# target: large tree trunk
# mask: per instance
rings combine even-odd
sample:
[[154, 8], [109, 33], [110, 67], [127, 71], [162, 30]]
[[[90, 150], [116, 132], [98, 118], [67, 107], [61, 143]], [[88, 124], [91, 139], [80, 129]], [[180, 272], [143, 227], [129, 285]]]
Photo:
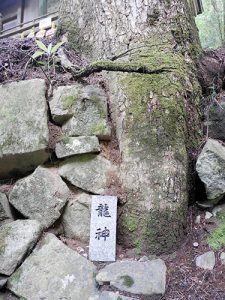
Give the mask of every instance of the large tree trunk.
[[113, 72], [104, 74], [109, 86], [112, 116], [116, 126], [122, 160], [120, 174], [125, 199], [118, 222], [119, 230], [119, 239], [124, 245], [136, 247], [138, 251], [146, 250], [152, 253], [159, 253], [174, 249], [181, 241], [184, 236], [186, 223], [189, 188], [188, 183], [188, 151], [198, 142], [199, 134], [199, 124], [197, 108], [200, 94], [200, 89], [195, 74], [195, 66], [194, 61], [201, 53], [197, 32], [189, 4], [184, 0], [63, 0], [61, 8], [61, 25], [69, 31], [70, 40], [76, 48], [84, 52], [92, 60], [111, 57], [130, 49], [126, 56], [122, 57], [119, 61], [144, 64], [153, 69], [161, 66], [175, 68], [172, 72], [155, 75], [120, 73]]

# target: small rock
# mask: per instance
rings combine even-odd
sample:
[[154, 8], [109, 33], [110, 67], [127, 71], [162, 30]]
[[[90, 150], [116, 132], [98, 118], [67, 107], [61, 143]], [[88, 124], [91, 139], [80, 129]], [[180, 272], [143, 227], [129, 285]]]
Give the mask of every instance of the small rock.
[[62, 210], [69, 198], [70, 194], [70, 190], [57, 173], [53, 170], [39, 166], [34, 173], [22, 179], [17, 181], [12, 190], [9, 196], [9, 200], [12, 205], [27, 218], [38, 220], [44, 228], [50, 227], [60, 216]]
[[205, 145], [201, 153], [198, 158], [196, 165], [196, 169], [201, 180], [205, 184], [208, 202], [209, 202], [213, 205], [217, 204], [221, 200], [225, 194], [225, 183], [224, 179], [225, 175], [225, 147], [216, 140], [209, 139]]
[[107, 123], [107, 98], [104, 90], [100, 88], [95, 86], [89, 85], [84, 86], [80, 84], [76, 84], [72, 86], [61, 86], [54, 90], [52, 99], [49, 103], [51, 112], [53, 119], [57, 124], [61, 125], [64, 132], [69, 136], [86, 136], [97, 135], [101, 139], [109, 139], [111, 134], [111, 130]]
[[85, 242], [89, 240], [90, 232], [90, 225], [91, 203], [91, 195], [84, 193], [79, 193], [75, 195], [69, 201], [66, 207], [62, 217], [62, 224], [64, 228], [64, 232], [66, 237], [69, 238], [77, 238]]
[[27, 252], [32, 249], [32, 248], [38, 239], [41, 233], [41, 226], [37, 221], [33, 220], [19, 220], [6, 224], [0, 227], [0, 274], [11, 275], [17, 266], [22, 260]]
[[220, 259], [222, 264], [225, 265], [225, 252], [222, 252], [220, 255]]
[[201, 255], [196, 258], [196, 266], [206, 270], [213, 270], [213, 269], [215, 265], [215, 255], [213, 251], [210, 251]]
[[196, 215], [195, 224], [200, 224], [201, 220], [201, 216], [199, 214], [197, 217]]
[[196, 249], [199, 245], [199, 243], [198, 242], [194, 242], [193, 245]]
[[96, 295], [97, 293], [96, 283], [94, 278], [95, 276], [96, 268], [93, 263], [92, 263], [73, 250], [67, 247], [52, 234], [47, 234], [39, 243], [33, 252], [9, 279], [7, 287], [15, 294], [21, 298], [36, 300], [45, 299], [71, 299], [75, 300], [90, 299]]
[[66, 137], [56, 144], [56, 150], [55, 148], [56, 155], [58, 158], [62, 158], [74, 155], [80, 154], [91, 153], [95, 153], [100, 152], [100, 147], [98, 139], [96, 136], [89, 136], [85, 137]]
[[163, 260], [159, 259], [154, 260], [142, 262], [132, 261], [116, 262], [112, 264], [108, 265], [104, 268], [97, 274], [96, 279], [99, 284], [103, 284], [106, 282], [122, 291], [131, 292], [129, 293], [144, 295], [162, 295], [165, 293], [166, 277], [166, 266]]
[[213, 216], [216, 217], [217, 217], [218, 213], [223, 212], [225, 213], [225, 204], [221, 204], [223, 205], [219, 205], [215, 206], [213, 210], [212, 211]]
[[73, 185], [78, 187], [86, 191], [96, 194], [104, 194], [107, 189], [111, 179], [116, 169], [111, 163], [110, 161], [99, 155], [90, 154], [85, 154], [87, 155], [81, 155], [70, 158], [61, 163], [59, 170], [59, 174]]
[[213, 218], [213, 214], [207, 211], [205, 214], [205, 219], [207, 220], [211, 218], [212, 216]]
[[140, 262], [145, 262], [149, 260], [150, 259], [146, 256], [144, 256], [140, 258], [139, 261]]

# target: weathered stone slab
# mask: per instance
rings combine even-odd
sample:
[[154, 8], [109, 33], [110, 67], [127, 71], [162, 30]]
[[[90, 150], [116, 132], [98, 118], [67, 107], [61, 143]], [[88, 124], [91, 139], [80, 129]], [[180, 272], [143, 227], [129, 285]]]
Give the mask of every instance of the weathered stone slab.
[[17, 181], [11, 192], [9, 196], [9, 200], [12, 205], [20, 212], [26, 217], [31, 219], [38, 220], [44, 228], [50, 227], [60, 216], [62, 210], [69, 198], [70, 194], [70, 190], [57, 173], [57, 170], [45, 168], [40, 166], [30, 175], [22, 179]]
[[96, 279], [99, 284], [104, 284], [106, 282], [122, 291], [130, 292], [131, 293], [151, 296], [152, 295], [162, 295], [165, 293], [166, 279], [166, 266], [163, 260], [159, 259], [154, 260], [142, 262], [132, 261], [128, 261], [118, 262], [108, 265], [100, 271], [97, 275]]
[[222, 199], [225, 194], [225, 179], [224, 181], [225, 175], [225, 147], [217, 141], [210, 138], [205, 145], [201, 153], [198, 158], [196, 165], [196, 169], [201, 180], [205, 185], [208, 200], [212, 205], [218, 203]]
[[34, 79], [32, 80], [16, 82], [3, 85], [0, 85], [0, 133], [0, 178], [8, 178], [20, 174], [24, 174], [28, 171], [33, 170], [34, 168], [48, 159], [48, 155], [46, 151], [48, 144], [47, 108], [45, 96], [46, 88], [44, 80], [38, 79]]
[[92, 196], [91, 220], [90, 231], [89, 259], [93, 261], [115, 261], [116, 257], [116, 231], [117, 223], [117, 197], [109, 196]]
[[5, 194], [1, 193], [0, 194], [0, 222], [8, 219], [13, 219], [13, 217], [9, 203], [7, 198]]
[[53, 119], [56, 123], [63, 126], [63, 130], [67, 135], [72, 136], [85, 136], [96, 135], [103, 139], [109, 139], [111, 134], [111, 130], [107, 123], [107, 100], [105, 92], [101, 88], [90, 85], [85, 86], [78, 84], [71, 86], [63, 86], [59, 87], [54, 91], [52, 100], [50, 102], [50, 108]]
[[89, 240], [90, 232], [90, 227], [91, 205], [91, 195], [84, 193], [79, 193], [75, 195], [69, 201], [64, 211], [62, 218], [62, 224], [64, 229], [64, 233], [66, 237], [71, 238], [77, 238], [80, 240], [85, 241], [85, 242]]
[[96, 284], [94, 277], [96, 271], [96, 267], [93, 264], [73, 250], [67, 247], [52, 234], [47, 234], [41, 241], [33, 252], [10, 278], [8, 282], [8, 288], [18, 296], [29, 300], [52, 299], [60, 299], [87, 300], [97, 294]]
[[196, 266], [206, 270], [213, 270], [213, 269], [215, 265], [216, 260], [215, 257], [215, 253], [212, 251], [208, 251], [210, 252], [207, 252], [201, 255], [196, 258]]
[[60, 164], [59, 172], [60, 176], [61, 176], [67, 180], [72, 184], [86, 191], [91, 192], [95, 194], [104, 194], [107, 189], [108, 184], [111, 176], [111, 173], [115, 171], [115, 167], [113, 167], [110, 161], [106, 159], [99, 155], [89, 154], [85, 154], [87, 155], [77, 156], [73, 157], [66, 160]]
[[62, 158], [74, 155], [80, 154], [91, 153], [95, 153], [100, 152], [100, 147], [98, 139], [96, 136], [89, 136], [85, 137], [66, 137], [56, 144], [56, 150], [55, 148], [56, 155], [58, 158]]
[[41, 227], [38, 221], [32, 220], [19, 220], [0, 226], [0, 274], [11, 275], [17, 266], [22, 260], [27, 252], [32, 249], [32, 248], [38, 239], [41, 233]]

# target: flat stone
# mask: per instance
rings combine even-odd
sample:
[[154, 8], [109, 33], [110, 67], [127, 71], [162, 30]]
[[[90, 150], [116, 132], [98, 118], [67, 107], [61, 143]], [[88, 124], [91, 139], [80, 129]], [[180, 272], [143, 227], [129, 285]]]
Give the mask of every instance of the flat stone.
[[[127, 297], [118, 293], [109, 292], [105, 291], [103, 291], [100, 295], [96, 297], [96, 299], [94, 297], [93, 300], [139, 300], [137, 298], [129, 297]], [[91, 300], [92, 300], [92, 299], [88, 299]]]
[[209, 202], [215, 205], [222, 199], [225, 194], [225, 179], [224, 181], [225, 173], [225, 147], [215, 140], [209, 139], [205, 145], [202, 151], [197, 160], [196, 169], [201, 180], [205, 184], [208, 201]]
[[213, 217], [213, 214], [207, 211], [205, 214], [205, 219], [207, 220]]
[[0, 227], [0, 274], [11, 275], [17, 266], [19, 264], [20, 264], [27, 252], [32, 249], [32, 248], [38, 239], [41, 233], [41, 227], [38, 221], [32, 220], [19, 220], [6, 224]]
[[0, 85], [0, 133], [0, 178], [9, 178], [19, 174], [23, 174], [34, 169], [34, 168], [47, 160], [49, 155], [46, 150], [47, 149], [49, 136], [47, 122], [47, 107], [45, 95], [46, 91], [45, 81], [41, 79], [33, 79], [31, 80], [16, 82]]
[[113, 172], [115, 171], [115, 167], [112, 166], [111, 162], [99, 155], [89, 154], [85, 154], [87, 155], [77, 156], [73, 157], [66, 160], [60, 164], [59, 172], [60, 176], [61, 176], [67, 180], [72, 184], [86, 191], [96, 194], [104, 194], [108, 187], [109, 182]]
[[8, 219], [13, 219], [13, 217], [11, 209], [7, 198], [5, 194], [1, 193], [0, 194], [0, 222]]
[[213, 251], [208, 251], [210, 252], [207, 252], [201, 255], [196, 258], [196, 266], [206, 270], [213, 270], [213, 269], [215, 265], [215, 255]]
[[91, 220], [90, 229], [89, 259], [93, 261], [115, 261], [116, 257], [116, 238], [117, 216], [117, 197], [109, 196], [92, 196]]
[[52, 234], [47, 234], [40, 242], [33, 252], [10, 278], [8, 281], [8, 288], [18, 296], [29, 300], [52, 299], [62, 299], [85, 300], [97, 294], [96, 283], [94, 277], [96, 271], [96, 267], [93, 264], [73, 250], [66, 246]]
[[90, 232], [90, 227], [91, 205], [91, 195], [84, 193], [79, 193], [75, 195], [69, 201], [66, 207], [62, 217], [62, 224], [64, 229], [64, 233], [67, 238], [77, 238], [82, 241], [86, 242], [89, 240]]
[[91, 153], [95, 153], [100, 152], [100, 147], [98, 139], [96, 136], [89, 136], [85, 137], [66, 137], [56, 144], [56, 148], [55, 149], [56, 155], [58, 158], [62, 158], [74, 155], [80, 154]]
[[44, 228], [50, 227], [60, 216], [63, 208], [68, 200], [70, 194], [70, 190], [57, 173], [56, 169], [51, 169], [45, 168], [40, 166], [30, 175], [22, 179], [17, 181], [12, 190], [9, 196], [9, 200], [12, 205], [20, 212], [26, 217], [31, 219], [38, 220]]
[[162, 295], [165, 293], [166, 277], [166, 272], [167, 268], [163, 260], [159, 259], [144, 262], [130, 261], [118, 262], [108, 265], [104, 268], [97, 274], [96, 279], [99, 284], [109, 283], [120, 290], [136, 294], [152, 296], [153, 295]]
[[72, 136], [88, 136], [97, 135], [101, 139], [109, 139], [111, 134], [111, 130], [107, 123], [107, 98], [105, 93], [103, 89], [90, 85], [85, 86], [80, 84], [76, 84], [72, 86], [62, 86], [57, 88], [53, 93], [52, 99], [49, 103], [51, 112], [53, 119], [57, 124], [62, 125], [63, 130], [67, 135]]

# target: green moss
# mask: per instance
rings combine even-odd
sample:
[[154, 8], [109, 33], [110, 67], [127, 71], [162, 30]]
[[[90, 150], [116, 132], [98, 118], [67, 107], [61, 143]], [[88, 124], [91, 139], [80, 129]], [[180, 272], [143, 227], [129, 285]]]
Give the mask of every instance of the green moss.
[[117, 299], [118, 300], [123, 300], [122, 297], [118, 296]]
[[64, 109], [68, 109], [72, 107], [75, 101], [79, 100], [79, 96], [78, 94], [76, 95], [71, 95], [65, 96], [62, 98], [63, 108]]
[[210, 247], [214, 250], [219, 250], [223, 247], [225, 246], [225, 223], [221, 224], [216, 228], [216, 229], [212, 231], [207, 239], [207, 241]]
[[136, 219], [134, 219], [136, 218], [131, 216], [127, 218], [125, 222], [125, 225], [128, 231], [129, 230], [131, 232], [133, 232], [138, 229], [138, 224]]
[[138, 239], [134, 240], [134, 242], [135, 250], [137, 255], [140, 255], [142, 251], [142, 243], [141, 239]]
[[123, 275], [125, 276], [120, 276], [120, 277], [123, 281], [123, 285], [127, 287], [132, 287], [134, 283], [134, 282], [133, 278], [128, 275]]
[[220, 224], [219, 223], [218, 227], [213, 230], [210, 234], [207, 239], [207, 241], [210, 247], [214, 250], [219, 250], [223, 247], [225, 246], [225, 212], [223, 211], [219, 213], [218, 212], [218, 216]]
[[103, 135], [108, 134], [108, 128], [106, 123], [102, 121], [98, 123], [94, 126], [93, 127], [91, 131], [91, 134], [96, 135]]

